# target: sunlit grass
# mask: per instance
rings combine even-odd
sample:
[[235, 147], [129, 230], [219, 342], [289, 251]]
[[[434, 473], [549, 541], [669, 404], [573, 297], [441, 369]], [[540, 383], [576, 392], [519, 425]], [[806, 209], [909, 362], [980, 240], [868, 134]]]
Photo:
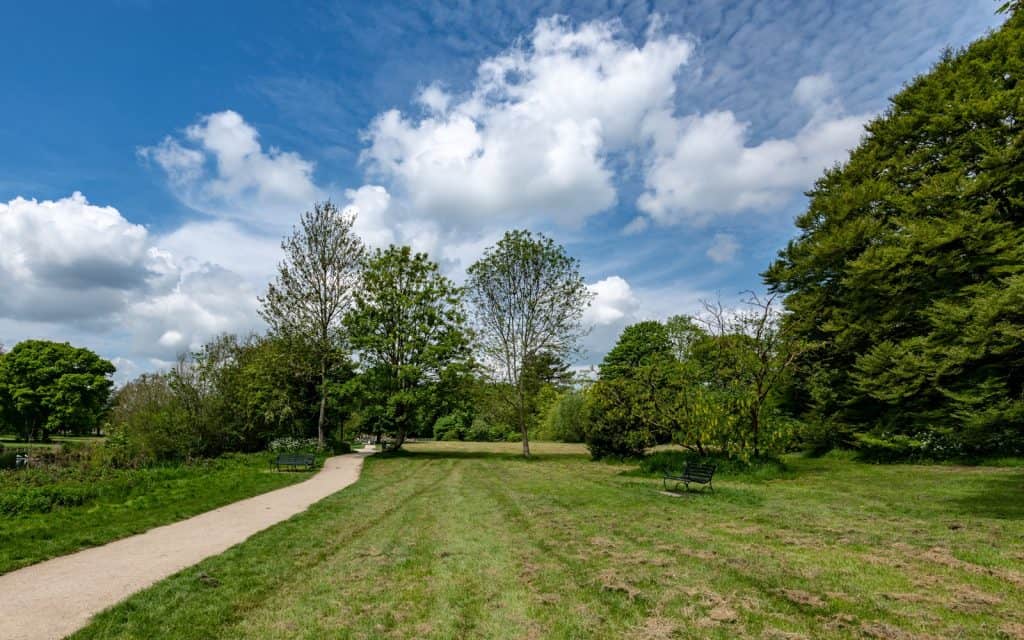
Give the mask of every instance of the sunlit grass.
[[0, 574], [44, 560], [108, 542], [197, 514], [308, 478], [309, 472], [276, 473], [269, 469], [269, 454], [236, 454], [213, 461], [152, 468], [96, 471], [71, 469], [55, 470], [37, 469], [0, 471], [0, 489], [13, 504], [18, 495], [40, 491], [48, 495], [64, 492], [74, 496], [86, 496], [84, 503], [43, 512], [27, 511], [0, 516]]
[[580, 446], [536, 443], [532, 461], [518, 458], [518, 444], [416, 443], [397, 456], [368, 458], [360, 482], [217, 557], [176, 575], [98, 617], [78, 638], [634, 638], [1015, 637], [1024, 627], [1024, 468], [893, 465], [865, 465], [839, 456], [786, 459], [786, 472], [775, 479], [728, 472], [715, 479], [716, 492], [675, 497], [661, 493], [660, 479], [636, 474], [636, 465], [590, 462]]

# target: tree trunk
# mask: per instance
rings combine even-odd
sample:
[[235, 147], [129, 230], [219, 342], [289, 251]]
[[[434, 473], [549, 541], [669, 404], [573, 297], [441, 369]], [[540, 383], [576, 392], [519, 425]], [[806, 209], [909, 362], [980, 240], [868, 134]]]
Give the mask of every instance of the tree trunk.
[[530, 458], [530, 452], [528, 434], [525, 417], [525, 400], [520, 381], [518, 392], [518, 421], [522, 437], [523, 457]]
[[751, 420], [752, 418], [754, 453], [755, 457], [759, 456], [759, 410], [756, 406], [752, 412]]
[[318, 422], [318, 445], [321, 449], [325, 446], [324, 430], [326, 399], [326, 360], [321, 360], [321, 398]]

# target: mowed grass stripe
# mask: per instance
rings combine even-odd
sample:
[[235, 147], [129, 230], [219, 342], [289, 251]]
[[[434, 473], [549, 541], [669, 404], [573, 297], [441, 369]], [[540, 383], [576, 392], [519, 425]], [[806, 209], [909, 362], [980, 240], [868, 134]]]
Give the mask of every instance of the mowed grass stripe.
[[[1015, 581], [1024, 556], [1024, 514], [1011, 505], [1024, 498], [1024, 472], [1020, 469], [965, 469], [929, 466], [872, 467], [841, 458], [789, 460], [791, 469], [775, 479], [723, 474], [714, 495], [662, 496], [658, 479], [638, 477], [631, 466], [590, 463], [579, 449], [540, 444], [535, 461], [518, 460], [512, 446], [436, 443], [411, 446], [408, 455], [369, 459], [357, 484], [223, 555], [152, 588], [106, 614], [79, 637], [272, 638], [518, 638], [957, 637], [1006, 638], [1024, 628], [1024, 592]], [[202, 570], [220, 582], [212, 587], [197, 578]]]

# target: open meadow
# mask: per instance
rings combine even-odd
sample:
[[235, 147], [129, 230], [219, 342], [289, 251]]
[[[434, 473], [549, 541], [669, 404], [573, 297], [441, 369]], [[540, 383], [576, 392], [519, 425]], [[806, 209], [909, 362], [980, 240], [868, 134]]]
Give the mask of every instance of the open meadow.
[[664, 495], [659, 478], [639, 473], [636, 464], [594, 463], [580, 445], [535, 443], [533, 460], [517, 457], [515, 443], [414, 443], [400, 454], [369, 457], [359, 482], [284, 523], [140, 593], [99, 616], [74, 638], [613, 638], [823, 638], [1016, 638], [1024, 633], [1024, 469], [1013, 460], [1000, 467], [868, 465], [841, 455], [785, 458], [786, 469], [716, 476], [716, 492]]

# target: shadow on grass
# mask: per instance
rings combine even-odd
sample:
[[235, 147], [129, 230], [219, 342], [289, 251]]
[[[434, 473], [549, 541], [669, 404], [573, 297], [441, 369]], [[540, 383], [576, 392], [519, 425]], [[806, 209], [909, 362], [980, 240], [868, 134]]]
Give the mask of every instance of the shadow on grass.
[[583, 461], [590, 460], [588, 455], [575, 452], [556, 452], [532, 453], [529, 458], [525, 458], [521, 453], [474, 450], [443, 450], [439, 449], [417, 450], [403, 449], [396, 451], [389, 451], [376, 454], [380, 458], [410, 458], [422, 460], [447, 459], [481, 459], [515, 461], [527, 463], [531, 463], [549, 460], [565, 460], [574, 459]]
[[975, 481], [980, 490], [970, 495], [950, 500], [950, 504], [955, 504], [962, 512], [981, 517], [1016, 520], [1024, 520], [1024, 472], [1018, 473], [993, 475]]
[[660, 478], [665, 475], [679, 475], [688, 463], [716, 465], [715, 478], [733, 478], [752, 482], [795, 477], [795, 472], [781, 460], [772, 458], [758, 459], [744, 462], [724, 457], [702, 457], [693, 452], [674, 450], [661, 450], [650, 454], [641, 459], [621, 461], [627, 464], [636, 464], [635, 468], [623, 471], [619, 475], [628, 476]]

